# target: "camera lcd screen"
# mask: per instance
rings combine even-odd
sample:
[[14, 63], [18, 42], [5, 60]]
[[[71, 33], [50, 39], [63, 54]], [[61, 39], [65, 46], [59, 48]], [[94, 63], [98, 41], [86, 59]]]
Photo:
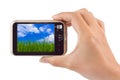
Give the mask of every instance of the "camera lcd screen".
[[55, 51], [55, 47], [54, 43], [55, 45], [54, 38], [55, 33], [54, 30], [54, 24], [39, 24], [35, 23], [37, 24], [17, 24], [17, 52], [53, 52]]
[[58, 22], [54, 23], [56, 22], [15, 22], [13, 25], [13, 53], [16, 55], [62, 55], [64, 52], [64, 27], [62, 23]]

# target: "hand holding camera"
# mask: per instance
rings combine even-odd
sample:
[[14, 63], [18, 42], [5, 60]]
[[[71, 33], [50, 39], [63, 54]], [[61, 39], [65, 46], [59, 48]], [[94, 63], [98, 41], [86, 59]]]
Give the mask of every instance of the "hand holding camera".
[[[80, 10], [73, 12], [66, 12], [60, 13], [54, 16], [53, 15], [53, 19], [59, 21], [63, 21], [66, 26], [71, 26], [74, 28], [78, 35], [78, 42], [74, 51], [69, 54], [65, 55], [62, 55], [66, 50], [66, 30], [62, 23], [51, 23], [54, 24], [55, 35], [54, 33], [55, 40], [54, 49], [52, 47], [52, 52], [50, 51], [34, 51], [30, 52], [29, 50], [25, 51], [19, 51], [19, 41], [23, 41], [28, 40], [30, 43], [32, 37], [34, 40], [34, 37], [30, 36], [25, 39], [20, 39], [18, 35], [25, 36], [27, 35], [27, 33], [25, 33], [29, 31], [32, 36], [33, 32], [32, 30], [31, 32], [31, 27], [28, 27], [27, 28], [29, 28], [28, 31], [27, 31], [23, 32], [24, 34], [19, 33], [21, 29], [20, 30], [18, 25], [21, 24], [33, 24], [37, 26], [36, 24], [42, 24], [38, 22], [37, 23], [33, 22], [19, 22], [15, 23], [14, 26], [13, 30], [14, 32], [14, 43], [13, 41], [14, 45], [13, 49], [15, 55], [21, 55], [23, 53], [29, 55], [33, 54], [46, 55], [51, 55], [49, 54], [56, 55], [60, 55], [58, 54], [56, 54], [56, 52], [60, 53], [60, 54], [61, 56], [45, 57], [41, 58], [40, 61], [45, 63], [49, 63], [53, 65], [58, 67], [62, 67], [70, 69], [75, 71], [87, 78], [91, 80], [120, 80], [120, 67], [119, 65], [112, 54], [112, 52], [109, 46], [105, 36], [105, 32], [103, 22], [98, 19], [94, 17], [92, 13], [85, 9], [80, 9]], [[27, 48], [27, 44], [25, 42], [25, 48]], [[25, 25], [24, 27], [19, 27], [27, 29]], [[44, 43], [46, 40], [47, 39], [43, 39]], [[59, 45], [63, 47], [58, 47]], [[34, 30], [37, 30], [35, 27]], [[40, 28], [40, 25], [39, 27], [36, 28]], [[21, 30], [24, 31], [23, 29]], [[57, 42], [58, 44], [55, 43]], [[49, 46], [45, 47], [46, 48]], [[34, 48], [33, 46], [32, 49]]]
[[53, 17], [54, 20], [60, 20], [64, 21], [67, 26], [71, 26], [74, 28], [78, 35], [78, 42], [75, 49], [70, 54], [61, 56], [55, 56], [46, 58], [42, 58], [40, 61], [45, 63], [49, 63], [55, 66], [67, 68], [77, 72], [82, 75], [88, 79], [93, 80], [120, 80], [120, 67], [119, 65], [112, 54], [112, 52], [108, 44], [105, 36], [105, 32], [103, 22], [98, 19], [94, 17], [92, 13], [85, 9], [80, 9], [80, 10], [73, 12], [66, 12], [60, 13], [54, 16]]

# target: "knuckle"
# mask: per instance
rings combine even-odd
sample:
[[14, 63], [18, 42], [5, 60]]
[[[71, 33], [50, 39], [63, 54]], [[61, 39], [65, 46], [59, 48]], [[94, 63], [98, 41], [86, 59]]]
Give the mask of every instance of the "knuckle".
[[84, 12], [89, 11], [85, 8], [82, 8], [81, 11], [86, 11]]
[[83, 8], [77, 11], [78, 12], [84, 12], [82, 13], [87, 12], [89, 11], [85, 8]]
[[104, 25], [104, 22], [98, 19], [99, 22], [103, 25]]
[[101, 24], [104, 25], [104, 23], [105, 22], [101, 21]]
[[90, 12], [85, 8], [83, 8], [77, 11], [74, 12], [78, 15], [84, 15], [89, 13], [90, 15]]

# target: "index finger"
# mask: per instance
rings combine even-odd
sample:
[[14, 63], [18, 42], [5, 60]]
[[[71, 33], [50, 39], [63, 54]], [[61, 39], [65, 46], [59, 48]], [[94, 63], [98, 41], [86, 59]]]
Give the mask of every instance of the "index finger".
[[87, 25], [83, 18], [80, 16], [82, 15], [80, 15], [75, 12], [62, 12], [64, 13], [60, 13], [54, 16], [53, 17], [54, 20], [60, 20], [66, 22], [64, 23], [68, 23], [73, 26], [73, 27], [76, 31], [77, 33], [86, 32], [85, 29], [86, 31], [86, 27]]

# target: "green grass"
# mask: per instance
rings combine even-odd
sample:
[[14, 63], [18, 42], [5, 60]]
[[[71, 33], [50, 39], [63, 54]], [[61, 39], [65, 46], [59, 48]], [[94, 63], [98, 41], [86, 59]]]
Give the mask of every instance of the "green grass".
[[17, 51], [20, 52], [54, 52], [54, 43], [49, 43], [45, 42], [39, 43], [41, 42], [18, 42], [17, 45]]

